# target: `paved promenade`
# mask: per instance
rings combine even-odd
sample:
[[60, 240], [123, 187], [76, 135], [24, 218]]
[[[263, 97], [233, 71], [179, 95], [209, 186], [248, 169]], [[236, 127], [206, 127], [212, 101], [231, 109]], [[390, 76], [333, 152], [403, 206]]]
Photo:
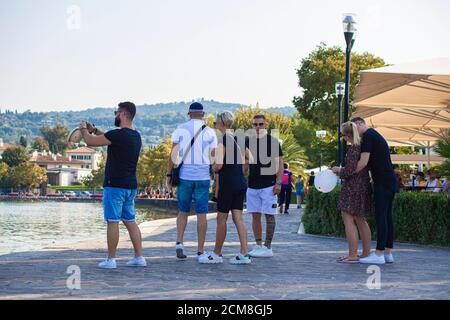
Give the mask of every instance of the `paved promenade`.
[[[291, 209], [291, 215], [278, 216], [276, 233], [273, 244], [275, 257], [266, 259], [254, 259], [251, 265], [230, 265], [227, 259], [220, 265], [199, 265], [194, 258], [196, 247], [196, 228], [195, 217], [191, 217], [187, 228], [185, 243], [189, 257], [187, 261], [178, 261], [175, 257], [174, 247], [175, 233], [175, 219], [158, 220], [141, 224], [144, 240], [144, 251], [148, 264], [147, 268], [137, 269], [125, 267], [125, 262], [132, 256], [131, 244], [125, 236], [120, 243], [118, 270], [99, 270], [96, 266], [105, 256], [105, 242], [88, 242], [36, 252], [18, 253], [0, 256], [0, 299], [450, 299], [450, 249], [404, 244], [398, 244], [395, 253], [396, 264], [381, 266], [381, 289], [368, 289], [366, 282], [369, 276], [367, 266], [356, 264], [340, 264], [335, 261], [336, 257], [346, 253], [346, 242], [342, 239], [297, 234], [301, 210]], [[237, 233], [230, 216], [228, 227], [228, 235], [224, 251], [226, 258], [238, 251]], [[80, 290], [67, 289], [67, 268], [72, 265], [79, 266], [81, 273]], [[207, 250], [212, 250], [216, 227], [215, 214], [210, 214], [207, 238]], [[246, 215], [247, 227], [251, 230], [250, 217]], [[253, 236], [249, 231], [249, 239], [253, 242]]]

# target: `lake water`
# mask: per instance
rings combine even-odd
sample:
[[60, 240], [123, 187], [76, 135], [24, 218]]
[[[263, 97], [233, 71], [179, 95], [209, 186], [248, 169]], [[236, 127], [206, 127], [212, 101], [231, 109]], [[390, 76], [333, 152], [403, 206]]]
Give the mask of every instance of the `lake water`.
[[[106, 224], [103, 219], [103, 209], [101, 203], [43, 202], [0, 202], [0, 255], [17, 252], [36, 250], [52, 245], [62, 245], [81, 241], [101, 239], [106, 239]], [[137, 222], [175, 217], [173, 213], [162, 213], [148, 208], [137, 208]], [[126, 234], [126, 229], [121, 223], [121, 231]]]

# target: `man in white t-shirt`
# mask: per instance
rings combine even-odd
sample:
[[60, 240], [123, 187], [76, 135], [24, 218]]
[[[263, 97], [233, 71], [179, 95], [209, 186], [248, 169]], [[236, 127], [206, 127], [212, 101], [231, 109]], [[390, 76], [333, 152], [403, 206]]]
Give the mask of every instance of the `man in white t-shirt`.
[[[188, 114], [191, 119], [187, 122], [179, 125], [172, 135], [173, 147], [168, 162], [167, 183], [170, 188], [171, 171], [177, 158], [182, 159], [186, 150], [188, 151], [184, 158], [180, 171], [180, 183], [177, 187], [177, 196], [179, 212], [177, 219], [177, 229], [176, 254], [179, 259], [185, 259], [183, 243], [183, 239], [191, 207], [192, 200], [194, 200], [197, 217], [198, 248], [197, 253], [197, 260], [204, 254], [204, 246], [207, 228], [207, 218], [211, 177], [210, 172], [211, 159], [214, 155], [217, 144], [217, 136], [213, 129], [206, 126], [203, 120], [204, 114], [203, 107], [200, 103], [196, 102], [190, 105]], [[194, 142], [189, 151], [189, 145], [198, 132], [199, 133]]]

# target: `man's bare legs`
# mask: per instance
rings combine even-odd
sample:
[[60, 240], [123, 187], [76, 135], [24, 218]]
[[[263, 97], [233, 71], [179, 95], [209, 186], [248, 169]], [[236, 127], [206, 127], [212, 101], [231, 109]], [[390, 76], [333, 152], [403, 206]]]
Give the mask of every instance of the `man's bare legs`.
[[184, 235], [188, 220], [188, 217], [189, 213], [180, 211], [177, 217], [176, 223], [177, 225], [177, 233], [176, 248], [176, 252], [177, 258], [182, 259], [186, 259], [187, 257], [184, 253], [183, 241]]
[[255, 239], [257, 245], [260, 246], [262, 245], [262, 230], [261, 217], [261, 213], [252, 213], [252, 226], [253, 232]]
[[[262, 244], [262, 232], [261, 213], [253, 213], [252, 216], [253, 218], [252, 222], [252, 226], [256, 244], [259, 246], [263, 245]], [[266, 222], [266, 237], [264, 245], [268, 248], [270, 249], [275, 229], [276, 224], [274, 215], [269, 215], [265, 214]]]
[[189, 213], [183, 212], [179, 212], [176, 222], [177, 226], [177, 243], [183, 243], [183, 241], [184, 235], [188, 220], [188, 217]]
[[107, 237], [108, 253], [108, 257], [109, 259], [113, 259], [116, 257], [116, 253], [119, 240], [119, 223], [117, 222], [108, 222], [107, 225]]
[[271, 248], [271, 245], [275, 230], [276, 225], [275, 216], [266, 214], [265, 216], [266, 218], [266, 239], [264, 245], [266, 247], [269, 249]]
[[141, 232], [136, 222], [135, 221], [129, 222], [125, 222], [124, 220], [124, 225], [125, 225], [128, 231], [135, 253], [135, 257], [139, 257], [142, 256], [142, 237]]
[[[197, 223], [198, 245], [197, 252], [204, 252], [204, 245], [206, 237], [207, 225], [207, 214], [197, 214]], [[188, 220], [188, 213], [184, 212], [179, 212], [177, 219], [177, 241], [176, 239], [177, 244], [183, 244], [184, 235], [186, 228]], [[177, 257], [179, 254], [177, 251]]]
[[207, 227], [207, 215], [205, 214], [197, 214], [197, 225], [198, 243], [198, 247], [197, 252], [202, 253], [204, 253], [204, 245], [206, 237]]

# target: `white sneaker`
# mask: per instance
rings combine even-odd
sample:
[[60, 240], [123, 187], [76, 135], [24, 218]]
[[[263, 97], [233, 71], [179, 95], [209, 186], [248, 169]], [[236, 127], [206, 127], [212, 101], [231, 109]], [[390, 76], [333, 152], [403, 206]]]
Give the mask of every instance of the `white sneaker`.
[[251, 256], [248, 254], [243, 254], [239, 253], [239, 254], [229, 259], [230, 264], [250, 264], [251, 262]]
[[388, 254], [385, 254], [384, 256], [386, 264], [387, 263], [394, 263], [394, 258], [392, 254], [392, 253]]
[[199, 255], [198, 260], [199, 263], [204, 264], [216, 264], [223, 263], [223, 258], [213, 252], [209, 253], [211, 254], [207, 254], [205, 253], [201, 255]]
[[128, 261], [126, 265], [130, 267], [145, 267], [147, 266], [145, 258], [142, 256], [138, 257], [136, 257]]
[[364, 258], [360, 258], [359, 262], [363, 264], [384, 264], [386, 263], [384, 255], [380, 256], [379, 256], [374, 252], [373, 251], [370, 255]]
[[98, 264], [98, 267], [102, 269], [116, 269], [117, 267], [116, 260], [113, 258], [109, 258], [105, 260]]
[[254, 256], [259, 251], [262, 249], [262, 245], [257, 245], [255, 246], [254, 246], [252, 250], [249, 253], [250, 256]]
[[261, 246], [261, 248], [252, 253], [249, 253], [251, 257], [273, 257], [273, 252], [271, 248], [270, 249], [264, 246]]
[[206, 252], [202, 253], [197, 253], [197, 261], [198, 261], [206, 256], [206, 258], [209, 254]]

